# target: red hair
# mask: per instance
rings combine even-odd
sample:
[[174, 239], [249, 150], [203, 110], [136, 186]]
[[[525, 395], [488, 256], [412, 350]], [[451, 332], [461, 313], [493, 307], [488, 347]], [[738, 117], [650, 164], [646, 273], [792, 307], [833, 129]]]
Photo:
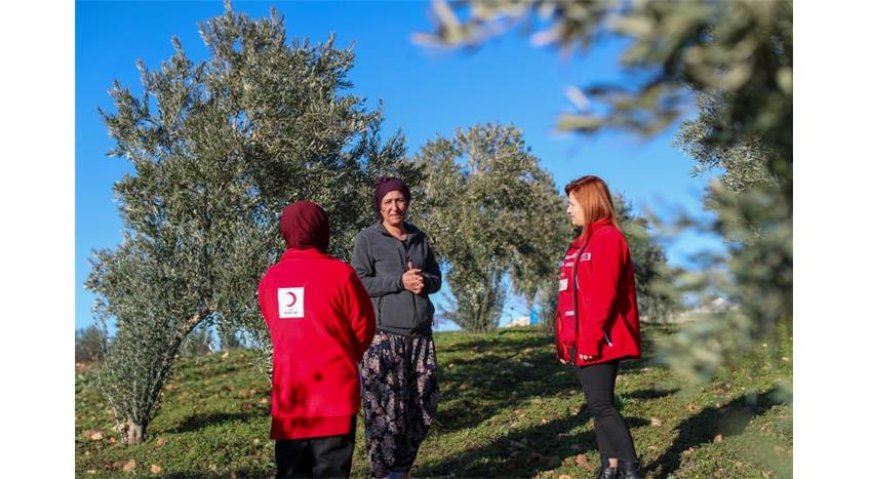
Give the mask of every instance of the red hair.
[[[591, 175], [586, 175], [570, 182], [565, 188], [566, 196], [574, 195], [575, 200], [580, 204], [585, 220], [586, 226], [600, 220], [607, 219], [618, 228], [615, 211], [611, 195], [609, 189], [606, 184], [601, 178]], [[585, 227], [581, 236], [585, 236], [589, 229]]]

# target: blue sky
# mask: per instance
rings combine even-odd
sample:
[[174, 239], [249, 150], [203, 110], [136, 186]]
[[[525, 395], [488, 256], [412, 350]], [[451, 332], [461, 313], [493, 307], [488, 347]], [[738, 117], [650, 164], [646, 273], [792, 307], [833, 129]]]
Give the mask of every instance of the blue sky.
[[[512, 123], [523, 130], [526, 142], [553, 176], [559, 189], [572, 179], [585, 174], [598, 174], [639, 209], [649, 208], [663, 214], [678, 206], [696, 214], [701, 213], [700, 199], [708, 177], [691, 178], [692, 160], [671, 145], [674, 129], [647, 142], [625, 134], [610, 133], [589, 137], [556, 133], [554, 126], [557, 115], [570, 107], [564, 88], [605, 80], [624, 81], [617, 67], [620, 44], [603, 45], [584, 56], [563, 60], [554, 50], [532, 47], [528, 39], [513, 31], [474, 51], [433, 51], [411, 43], [411, 33], [430, 30], [427, 2], [234, 2], [233, 9], [255, 18], [266, 17], [272, 4], [283, 14], [289, 37], [307, 37], [314, 42], [322, 42], [334, 31], [339, 48], [355, 43], [356, 63], [350, 74], [354, 94], [366, 97], [370, 107], [382, 100], [385, 114], [384, 134], [402, 131], [406, 136], [409, 156], [414, 154], [425, 141], [480, 122]], [[105, 155], [114, 146], [96, 109], [113, 110], [108, 92], [115, 78], [135, 92], [142, 92], [134, 62], [141, 58], [151, 69], [172, 55], [171, 36], [177, 36], [192, 60], [205, 60], [207, 52], [198, 34], [198, 23], [224, 12], [220, 1], [156, 2], [75, 2], [75, 328], [92, 324], [91, 306], [95, 297], [83, 288], [93, 249], [114, 247], [120, 242], [122, 227], [112, 193], [112, 184], [130, 170], [125, 160]], [[666, 245], [670, 263], [683, 264], [687, 252], [714, 245], [708, 240], [691, 235]], [[509, 302], [505, 316], [524, 314], [515, 302]]]

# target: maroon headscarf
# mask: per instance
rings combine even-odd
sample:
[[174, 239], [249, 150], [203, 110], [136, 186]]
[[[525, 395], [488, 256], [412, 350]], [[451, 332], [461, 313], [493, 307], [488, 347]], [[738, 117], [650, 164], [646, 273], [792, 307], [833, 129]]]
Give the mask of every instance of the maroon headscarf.
[[288, 248], [304, 249], [313, 247], [325, 252], [328, 247], [330, 232], [328, 215], [319, 205], [311, 201], [303, 200], [289, 205], [284, 208], [280, 219], [280, 231], [286, 243]]
[[380, 217], [380, 205], [383, 198], [388, 193], [392, 191], [398, 191], [402, 193], [405, 198], [406, 202], [410, 203], [411, 199], [410, 190], [401, 179], [394, 177], [381, 177], [376, 180], [374, 191], [375, 211], [377, 216]]

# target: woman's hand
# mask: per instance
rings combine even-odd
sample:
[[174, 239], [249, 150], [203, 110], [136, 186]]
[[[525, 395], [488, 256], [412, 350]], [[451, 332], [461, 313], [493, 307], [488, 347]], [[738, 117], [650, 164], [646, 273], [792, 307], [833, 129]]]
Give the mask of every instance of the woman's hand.
[[408, 290], [418, 295], [422, 293], [425, 287], [425, 282], [422, 274], [422, 270], [414, 267], [412, 263], [408, 260], [408, 268], [402, 276], [403, 287]]

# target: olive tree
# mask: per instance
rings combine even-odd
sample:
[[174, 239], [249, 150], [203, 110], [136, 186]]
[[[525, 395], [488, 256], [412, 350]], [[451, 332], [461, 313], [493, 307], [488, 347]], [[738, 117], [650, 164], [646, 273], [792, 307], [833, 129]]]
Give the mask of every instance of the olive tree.
[[446, 271], [446, 279], [456, 299], [454, 308], [445, 315], [464, 329], [474, 332], [488, 331], [497, 326], [508, 291], [506, 280], [510, 275], [515, 289], [530, 301], [547, 282], [554, 282], [562, 246], [570, 239], [570, 232], [565, 226], [563, 208], [550, 175], [540, 167], [538, 158], [531, 154], [522, 137], [522, 132], [512, 125], [486, 124], [458, 130], [452, 138], [439, 137], [424, 144], [413, 160], [424, 168], [420, 222], [431, 238]]
[[201, 23], [199, 29], [210, 56], [199, 63], [189, 59], [177, 38], [172, 40], [176, 52], [155, 70], [138, 63], [141, 74], [141, 95], [116, 82], [110, 92], [114, 111], [100, 111], [116, 144], [110, 155], [128, 160], [134, 171], [113, 185], [123, 224], [123, 241], [117, 248], [96, 251], [86, 286], [97, 295], [96, 314], [105, 323], [115, 321], [117, 334], [100, 374], [101, 389], [126, 427], [128, 442], [141, 442], [159, 406], [161, 390], [171, 376], [173, 362], [186, 336], [201, 324], [217, 325], [227, 334], [241, 328], [266, 349], [272, 349], [255, 299], [257, 284], [266, 267], [277, 259], [284, 246], [277, 232], [278, 215], [285, 204], [302, 198], [318, 202], [330, 213], [333, 254], [348, 259], [354, 235], [367, 223], [372, 179], [384, 173], [401, 174], [413, 180], [417, 168], [404, 159], [404, 138], [398, 134], [381, 140], [382, 111], [368, 109], [363, 98], [346, 93], [352, 86], [347, 77], [354, 60], [353, 50], [336, 48], [334, 36], [321, 44], [312, 44], [306, 39], [287, 39], [283, 18], [273, 10], [270, 17], [258, 20], [233, 12], [228, 2], [224, 14]]

